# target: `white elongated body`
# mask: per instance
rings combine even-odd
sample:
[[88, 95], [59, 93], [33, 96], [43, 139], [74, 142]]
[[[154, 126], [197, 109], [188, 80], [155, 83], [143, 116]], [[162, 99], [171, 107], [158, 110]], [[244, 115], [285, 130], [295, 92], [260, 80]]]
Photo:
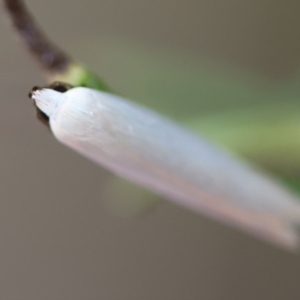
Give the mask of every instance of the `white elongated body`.
[[32, 97], [35, 101], [37, 106], [48, 116], [52, 132], [59, 141], [117, 174], [139, 183], [153, 190], [171, 200], [191, 209], [211, 216], [218, 220], [227, 222], [275, 243], [292, 248], [297, 245], [298, 239], [296, 227], [300, 222], [300, 205], [297, 197], [258, 171], [232, 156], [225, 151], [168, 119], [118, 96], [86, 88], [78, 87], [62, 93], [49, 89], [41, 89], [33, 92]]

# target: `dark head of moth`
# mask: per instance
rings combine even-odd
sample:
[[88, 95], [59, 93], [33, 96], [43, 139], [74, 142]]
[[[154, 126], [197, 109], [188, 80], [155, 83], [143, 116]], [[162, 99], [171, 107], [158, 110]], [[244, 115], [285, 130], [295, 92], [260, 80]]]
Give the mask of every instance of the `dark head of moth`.
[[[56, 90], [55, 91], [63, 93], [73, 88], [73, 86], [67, 83], [56, 81], [49, 85], [44, 87], [36, 87], [38, 86], [33, 87], [31, 91], [28, 96], [32, 99], [32, 96], [33, 92], [45, 88]], [[49, 117], [37, 107], [35, 102], [34, 101], [34, 105], [36, 109], [36, 115], [39, 120], [45, 125], [49, 128]]]

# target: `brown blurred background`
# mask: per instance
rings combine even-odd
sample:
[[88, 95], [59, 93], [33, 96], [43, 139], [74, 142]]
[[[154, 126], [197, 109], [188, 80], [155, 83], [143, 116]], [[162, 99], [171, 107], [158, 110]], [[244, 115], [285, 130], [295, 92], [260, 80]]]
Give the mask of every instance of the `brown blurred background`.
[[[139, 203], [156, 197], [138, 187], [120, 180], [56, 142], [47, 129], [35, 119], [32, 103], [26, 96], [33, 85], [44, 84], [43, 77], [15, 39], [2, 12], [0, 31], [0, 277], [0, 299], [17, 300], [144, 299], [207, 299], [287, 299], [291, 300], [300, 298], [300, 257], [262, 242], [252, 237], [166, 202], [160, 203], [155, 209], [131, 218], [119, 216], [123, 210], [130, 214]], [[265, 92], [297, 82], [300, 59], [300, 2], [283, 0], [249, 0], [237, 1], [187, 0], [183, 1], [161, 0], [144, 1], [128, 0], [42, 1], [27, 0], [28, 5], [41, 25], [51, 38], [102, 76], [117, 91], [178, 119], [186, 119], [203, 106], [208, 110], [225, 109], [226, 104], [214, 105], [216, 97], [231, 97], [229, 86]], [[127, 201], [132, 207], [127, 211]]]

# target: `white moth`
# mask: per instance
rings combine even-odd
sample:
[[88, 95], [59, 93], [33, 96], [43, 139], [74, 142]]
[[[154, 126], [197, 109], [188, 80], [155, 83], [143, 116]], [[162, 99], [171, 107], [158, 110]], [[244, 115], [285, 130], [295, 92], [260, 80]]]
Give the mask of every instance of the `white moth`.
[[300, 222], [300, 206], [298, 198], [258, 171], [207, 141], [203, 137], [195, 135], [181, 126], [166, 118], [116, 95], [81, 87], [77, 87], [63, 93], [49, 89], [40, 89], [33, 92], [31, 97], [35, 100], [37, 107], [48, 116], [52, 132], [59, 141], [99, 164], [116, 173], [151, 189], [170, 200], [196, 211], [241, 228], [264, 239], [289, 248], [295, 248], [298, 242], [297, 227]]

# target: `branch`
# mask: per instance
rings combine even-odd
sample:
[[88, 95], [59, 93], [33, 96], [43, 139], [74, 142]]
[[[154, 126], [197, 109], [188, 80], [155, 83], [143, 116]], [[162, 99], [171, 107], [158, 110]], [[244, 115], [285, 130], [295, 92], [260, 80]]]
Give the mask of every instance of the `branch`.
[[71, 63], [71, 59], [62, 51], [50, 42], [39, 28], [30, 13], [27, 9], [24, 3], [20, 0], [4, 0], [4, 6], [12, 22], [14, 28], [18, 35], [20, 36], [30, 53], [43, 69], [49, 73], [60, 73], [65, 71]]

